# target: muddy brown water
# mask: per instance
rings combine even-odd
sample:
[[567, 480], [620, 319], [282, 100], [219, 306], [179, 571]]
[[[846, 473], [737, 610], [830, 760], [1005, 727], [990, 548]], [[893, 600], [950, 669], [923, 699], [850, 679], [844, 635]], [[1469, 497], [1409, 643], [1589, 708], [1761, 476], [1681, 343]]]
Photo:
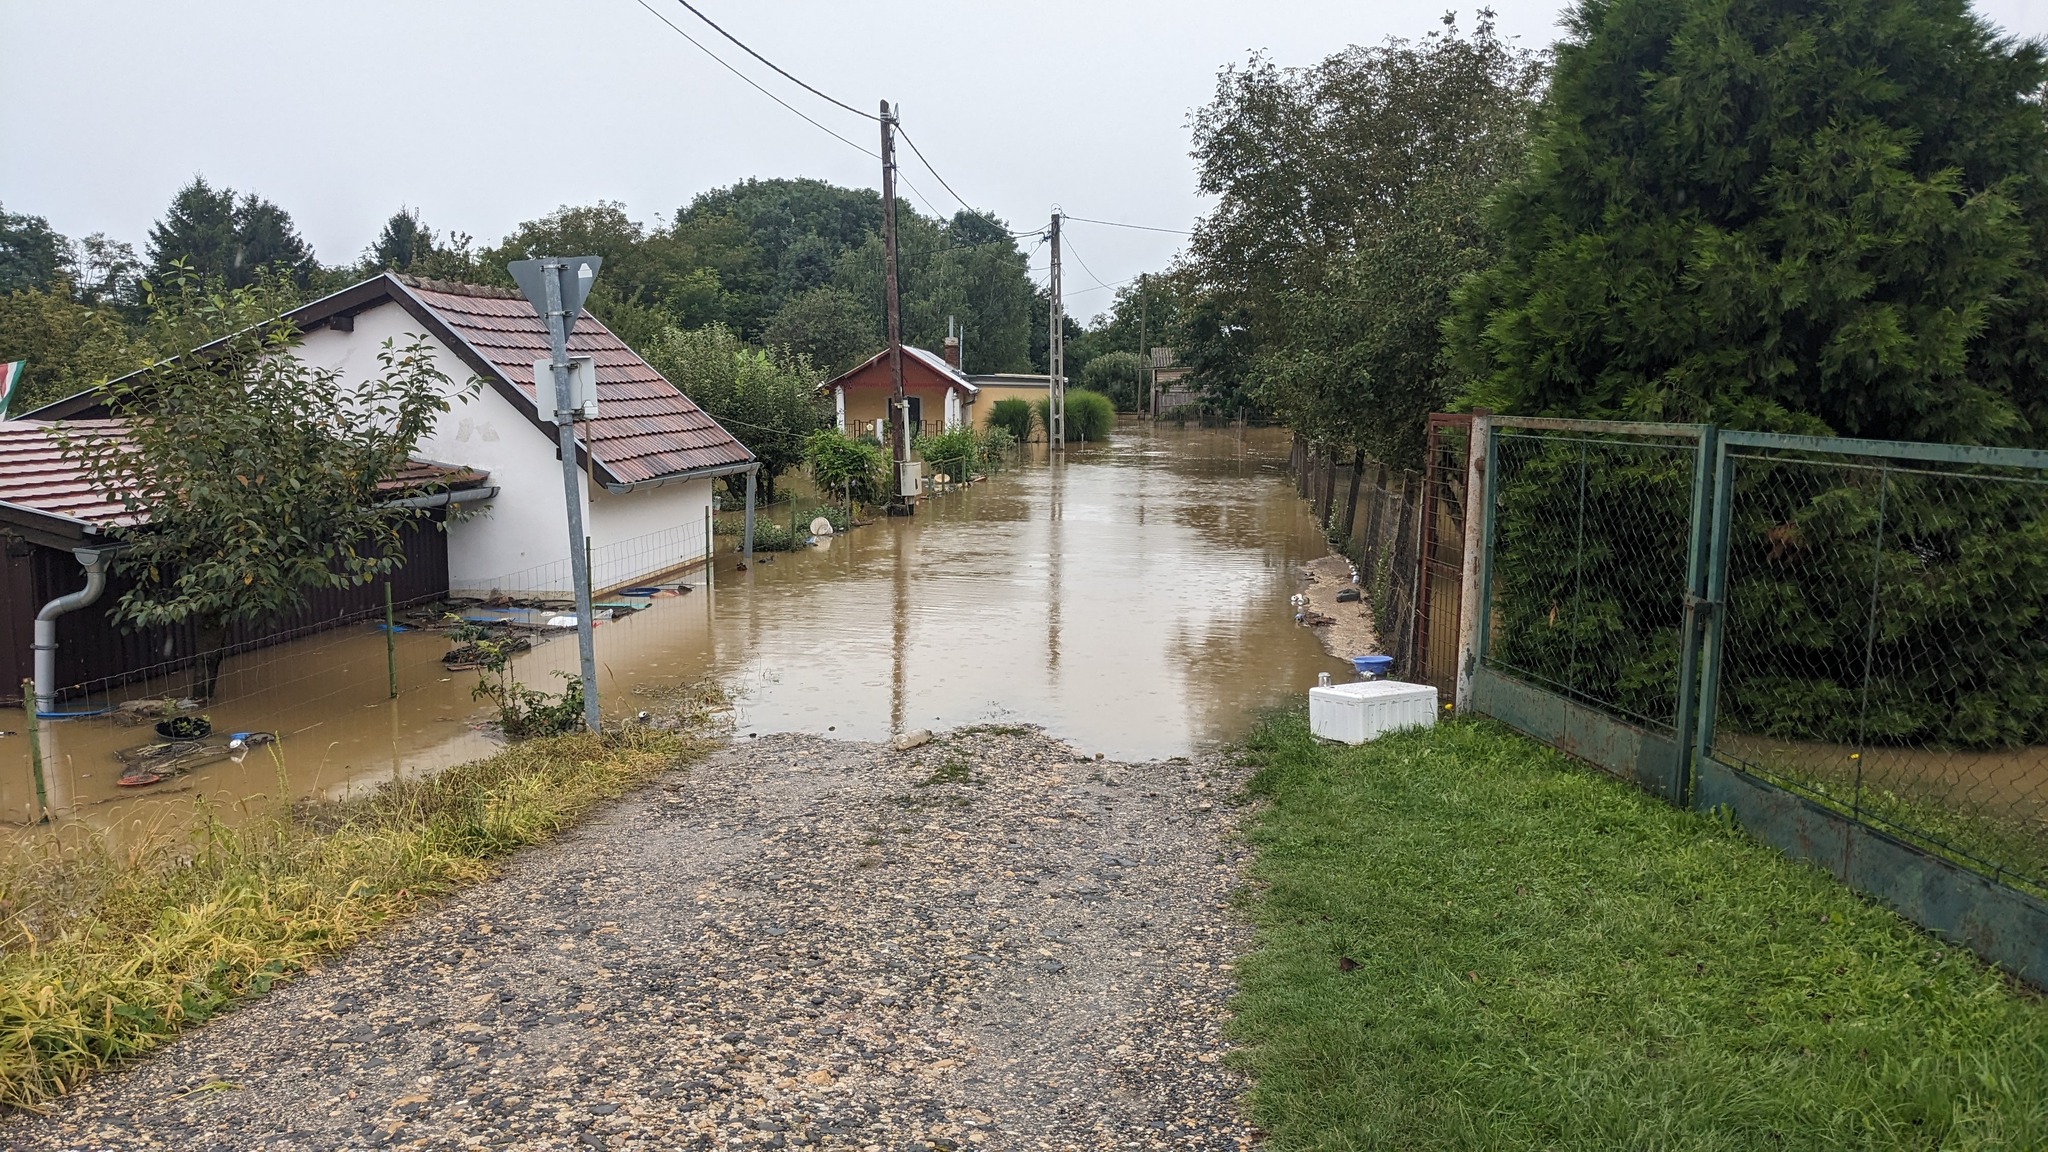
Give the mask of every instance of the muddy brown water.
[[[917, 517], [867, 524], [810, 550], [761, 557], [749, 573], [728, 553], [697, 589], [597, 630], [601, 697], [608, 717], [660, 706], [645, 694], [715, 676], [735, 694], [735, 737], [794, 730], [857, 739], [979, 723], [1036, 723], [1085, 750], [1124, 760], [1176, 757], [1241, 736], [1259, 711], [1303, 690], [1323, 671], [1346, 673], [1292, 617], [1298, 566], [1329, 551], [1284, 472], [1288, 437], [1281, 430], [1183, 430], [1126, 423], [1108, 444], [1075, 447], [1060, 464], [1039, 456], [986, 482], [923, 502]], [[445, 635], [411, 631], [396, 637], [400, 695], [389, 699], [384, 634], [358, 625], [258, 651], [232, 661], [218, 703], [207, 710], [218, 731], [275, 730], [282, 740], [141, 790], [118, 787], [115, 751], [154, 739], [149, 729], [95, 719], [43, 723], [49, 803], [64, 827], [109, 831], [118, 843], [177, 826], [202, 798], [222, 817], [263, 807], [285, 791], [300, 799], [341, 799], [401, 774], [434, 770], [488, 754], [497, 746], [471, 693], [477, 674], [442, 670]], [[1, 719], [0, 803], [8, 821], [25, 822], [35, 806], [26, 744], [18, 712]], [[576, 646], [566, 635], [517, 658], [514, 674], [528, 685], [559, 686], [552, 672], [574, 670]]]

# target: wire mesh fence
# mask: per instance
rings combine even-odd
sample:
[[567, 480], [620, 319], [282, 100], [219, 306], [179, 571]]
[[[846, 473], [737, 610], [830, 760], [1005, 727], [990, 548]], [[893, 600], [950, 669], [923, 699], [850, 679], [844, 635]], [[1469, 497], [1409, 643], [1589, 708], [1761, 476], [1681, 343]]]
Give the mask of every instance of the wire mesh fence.
[[1297, 438], [1289, 461], [1296, 487], [1333, 545], [1356, 565], [1370, 611], [1380, 654], [1393, 656], [1396, 675], [1417, 675], [1418, 562], [1424, 483], [1421, 473], [1391, 467], [1355, 451], [1333, 450]]
[[2029, 467], [1998, 467], [1743, 445], [1727, 448], [1723, 466], [1725, 586], [1712, 750], [1716, 757], [1887, 832], [2039, 893], [2048, 893], [2048, 473]]
[[1586, 703], [1669, 736], [1675, 736], [1698, 438], [1506, 426], [1493, 435], [1493, 492], [1487, 647], [1481, 658], [1487, 666], [1574, 701]]
[[1459, 656], [1471, 426], [1471, 416], [1434, 413], [1428, 418], [1420, 518], [1421, 534], [1412, 679], [1437, 686], [1442, 700], [1452, 700], [1456, 689]]

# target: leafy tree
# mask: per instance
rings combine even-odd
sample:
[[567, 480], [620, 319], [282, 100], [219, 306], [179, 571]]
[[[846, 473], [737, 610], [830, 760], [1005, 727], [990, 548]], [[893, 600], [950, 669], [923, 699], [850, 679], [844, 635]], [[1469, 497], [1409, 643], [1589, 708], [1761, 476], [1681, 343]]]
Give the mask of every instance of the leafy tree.
[[71, 258], [74, 294], [83, 303], [94, 306], [109, 306], [126, 310], [141, 304], [141, 284], [142, 264], [131, 244], [111, 239], [103, 232], [94, 232], [75, 244]]
[[379, 353], [381, 372], [350, 389], [333, 370], [312, 368], [291, 353], [298, 334], [282, 319], [245, 328], [243, 320], [268, 310], [263, 294], [244, 288], [209, 293], [193, 272], [174, 266], [174, 277], [155, 292], [153, 328], [164, 333], [229, 330], [227, 338], [111, 383], [104, 392], [110, 411], [127, 423], [120, 438], [60, 429], [61, 448], [103, 491], [116, 492], [139, 525], [122, 531], [113, 566], [133, 582], [114, 608], [117, 622], [140, 629], [195, 622], [201, 639], [193, 692], [212, 696], [229, 625], [269, 621], [298, 607], [309, 589], [360, 585], [404, 564], [400, 532], [427, 511], [394, 505], [378, 486], [401, 469], [436, 417], [450, 408], [449, 386], [425, 337]]
[[203, 279], [218, 279], [232, 289], [252, 285], [263, 271], [280, 269], [302, 286], [317, 268], [310, 248], [298, 235], [288, 213], [278, 206], [251, 193], [238, 197], [232, 189], [211, 187], [203, 177], [198, 177], [176, 193], [164, 216], [150, 230], [148, 246], [151, 279], [168, 281], [177, 277], [175, 266], [181, 264]]
[[1999, 444], [2048, 442], [2048, 267], [2048, 128], [2039, 94], [2048, 75], [2040, 44], [2004, 41], [1961, 0], [1589, 0], [1574, 9], [1526, 176], [1504, 193], [1493, 218], [1503, 245], [1498, 261], [1463, 290], [1453, 333], [1460, 358], [1477, 379], [1470, 397], [1504, 411], [1711, 421], [1740, 427]]
[[879, 445], [871, 441], [850, 437], [834, 428], [825, 428], [811, 434], [804, 442], [803, 458], [817, 487], [827, 493], [844, 495], [851, 503], [881, 503], [889, 498], [889, 458]]
[[807, 358], [830, 376], [844, 371], [878, 350], [882, 342], [875, 328], [875, 313], [846, 290], [829, 286], [813, 288], [790, 298], [767, 324], [761, 339], [768, 347], [784, 347]]
[[[820, 378], [807, 359], [783, 350], [767, 351], [745, 345], [732, 330], [719, 323], [692, 330], [669, 327], [643, 353], [652, 365], [758, 456], [763, 499], [773, 501], [777, 478], [804, 458], [805, 439], [827, 423], [824, 403], [815, 390]], [[728, 478], [729, 487], [743, 487], [744, 477]]]
[[1261, 57], [1221, 73], [1216, 98], [1194, 118], [1201, 190], [1219, 198], [1191, 241], [1190, 271], [1201, 299], [1186, 315], [1179, 345], [1197, 383], [1220, 395], [1242, 384], [1290, 425], [1312, 438], [1366, 449], [1395, 464], [1413, 465], [1419, 459], [1422, 416], [1453, 397], [1457, 379], [1440, 354], [1451, 289], [1485, 249], [1479, 208], [1499, 184], [1518, 170], [1543, 61], [1497, 36], [1490, 12], [1482, 11], [1472, 35], [1461, 35], [1448, 14], [1444, 30], [1416, 42], [1397, 39], [1332, 55], [1310, 69], [1280, 69]]
[[44, 217], [10, 213], [0, 206], [0, 292], [47, 291], [70, 272], [70, 244], [66, 238], [52, 229]]
[[1144, 373], [1144, 360], [1134, 352], [1118, 351], [1096, 356], [1087, 362], [1080, 375], [1080, 386], [1105, 395], [1119, 409], [1136, 409], [1142, 389]]
[[20, 290], [0, 296], [0, 361], [27, 360], [21, 390], [8, 407], [11, 414], [19, 416], [32, 408], [87, 389], [107, 379], [143, 367], [155, 359], [146, 341], [131, 334], [121, 315], [109, 309], [92, 307], [74, 299], [61, 279], [49, 290]]

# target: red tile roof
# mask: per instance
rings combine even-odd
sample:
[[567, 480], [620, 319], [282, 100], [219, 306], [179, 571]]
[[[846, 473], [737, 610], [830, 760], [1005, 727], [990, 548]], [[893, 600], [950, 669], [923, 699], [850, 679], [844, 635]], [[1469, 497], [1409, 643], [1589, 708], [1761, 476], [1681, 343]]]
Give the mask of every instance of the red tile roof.
[[[579, 465], [594, 455], [600, 480], [610, 486], [623, 486], [714, 469], [736, 469], [755, 460], [750, 451], [587, 311], [581, 313], [569, 341], [569, 352], [595, 360], [600, 416], [590, 423], [588, 443], [582, 421], [577, 426]], [[535, 406], [532, 363], [549, 352], [545, 326], [526, 300], [511, 290], [383, 273], [294, 310], [287, 316], [306, 332], [394, 301], [442, 340], [501, 396], [522, 410], [539, 434], [552, 440], [554, 427]], [[35, 418], [78, 418], [106, 414], [95, 388], [24, 413]]]
[[[568, 342], [569, 353], [595, 359], [600, 416], [589, 424], [589, 442], [579, 421], [578, 439], [617, 484], [631, 484], [698, 470], [745, 464], [755, 459], [750, 451], [587, 311], [580, 316]], [[550, 354], [545, 326], [531, 305], [518, 293], [507, 290], [398, 276], [391, 278], [435, 316], [516, 391], [536, 421], [543, 410], [535, 406], [533, 362]]]
[[[0, 421], [0, 502], [33, 512], [105, 528], [134, 524], [136, 519], [122, 504], [118, 495], [96, 487], [77, 464], [67, 458], [52, 432], [53, 422], [34, 420]], [[403, 471], [379, 484], [380, 490], [397, 494], [424, 487], [471, 488], [488, 484], [487, 473], [414, 459]], [[119, 443], [126, 431], [125, 421], [108, 419], [64, 420], [63, 425], [82, 440], [109, 439]]]

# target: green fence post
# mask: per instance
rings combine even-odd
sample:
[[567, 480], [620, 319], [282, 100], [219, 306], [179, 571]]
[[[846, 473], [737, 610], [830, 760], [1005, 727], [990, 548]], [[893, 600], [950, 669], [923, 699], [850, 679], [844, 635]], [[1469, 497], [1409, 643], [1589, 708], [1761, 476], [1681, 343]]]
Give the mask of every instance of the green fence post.
[[1704, 584], [1708, 559], [1717, 427], [1710, 424], [1702, 429], [1696, 457], [1691, 507], [1685, 600], [1681, 623], [1678, 692], [1674, 721], [1675, 765], [1668, 798], [1676, 805], [1689, 807], [1692, 795], [1693, 731], [1698, 703], [1700, 646], [1703, 640], [1703, 623], [1712, 610]]
[[1694, 778], [1711, 755], [1717, 717], [1719, 684], [1726, 615], [1726, 594], [1733, 479], [1727, 441], [1715, 435], [1712, 475], [1714, 493], [1706, 556], [1704, 629], [1700, 649], [1701, 663], [1696, 711], [1694, 748], [1691, 767]]
[[23, 701], [26, 726], [24, 731], [27, 738], [36, 801], [35, 822], [39, 823], [46, 819], [48, 809], [46, 787], [41, 756], [35, 687], [33, 680], [22, 681]]
[[389, 698], [395, 699], [397, 692], [395, 655], [395, 618], [391, 583], [387, 581], [384, 585], [384, 600], [387, 647], [387, 669]]
[[1491, 593], [1496, 525], [1496, 510], [1499, 482], [1498, 459], [1498, 442], [1501, 426], [1489, 422], [1484, 447], [1485, 452], [1484, 489], [1482, 493], [1483, 527], [1478, 575], [1479, 592], [1474, 633], [1474, 673], [1484, 666], [1488, 657], [1490, 641]]

